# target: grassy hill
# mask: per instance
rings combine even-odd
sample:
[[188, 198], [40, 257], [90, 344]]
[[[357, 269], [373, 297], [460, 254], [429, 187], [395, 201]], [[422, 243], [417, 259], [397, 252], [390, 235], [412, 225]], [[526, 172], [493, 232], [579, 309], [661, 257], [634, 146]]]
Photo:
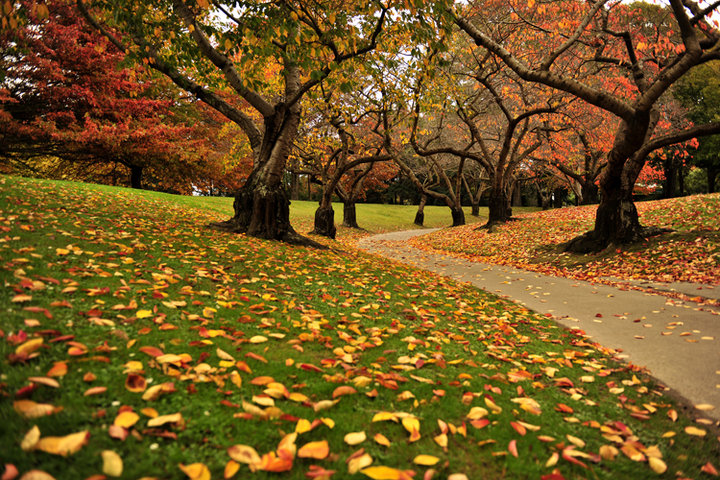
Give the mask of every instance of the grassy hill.
[[227, 206], [214, 199], [179, 197], [80, 184], [0, 177], [0, 309], [0, 461], [23, 473], [36, 469], [60, 479], [120, 474], [121, 478], [319, 478], [385, 478], [442, 478], [646, 478], [704, 477], [720, 454], [712, 427], [694, 421], [637, 368], [614, 361], [607, 351], [525, 309], [468, 286], [370, 256], [339, 243], [325, 252], [207, 230], [203, 224], [226, 217]]

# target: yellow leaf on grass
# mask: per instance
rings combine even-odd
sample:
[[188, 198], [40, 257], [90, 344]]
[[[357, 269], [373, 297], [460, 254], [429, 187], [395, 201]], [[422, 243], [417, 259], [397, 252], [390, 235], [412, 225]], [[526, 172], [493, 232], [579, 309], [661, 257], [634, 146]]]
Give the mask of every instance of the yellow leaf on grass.
[[310, 421], [306, 419], [299, 419], [296, 425], [295, 430], [296, 433], [301, 434], [305, 433], [311, 430], [312, 430], [312, 425]]
[[420, 431], [420, 424], [418, 419], [414, 417], [406, 417], [402, 419], [402, 425], [410, 434], [409, 442], [413, 442], [418, 440], [421, 438]]
[[150, 427], [156, 427], [164, 425], [168, 423], [177, 423], [182, 422], [182, 413], [176, 413], [174, 414], [164, 415], [153, 418], [148, 421], [147, 425]]
[[696, 436], [701, 436], [699, 437], [705, 436], [707, 432], [703, 429], [698, 428], [693, 426], [689, 426], [685, 428], [685, 432], [689, 435]]
[[374, 480], [400, 480], [404, 472], [400, 470], [393, 468], [385, 466], [376, 466], [372, 467], [369, 467], [362, 470], [359, 472]]
[[345, 443], [351, 446], [358, 445], [366, 440], [366, 434], [363, 430], [359, 432], [352, 432], [345, 435], [344, 438]]
[[251, 337], [249, 340], [250, 343], [255, 344], [263, 343], [268, 341], [267, 337], [261, 335], [258, 335]]
[[35, 448], [40, 438], [41, 434], [39, 429], [36, 424], [28, 431], [24, 437], [21, 442], [21, 449], [24, 451], [29, 451]]
[[34, 383], [41, 384], [50, 387], [55, 388], [59, 388], [60, 386], [59, 382], [56, 380], [52, 378], [46, 377], [29, 377], [28, 380]]
[[304, 445], [298, 450], [297, 455], [300, 458], [309, 458], [321, 460], [325, 458], [329, 455], [329, 443], [325, 440], [320, 441], [311, 442]]
[[184, 472], [189, 479], [194, 480], [211, 480], [210, 472], [207, 466], [202, 463], [192, 463], [194, 464], [187, 465], [179, 464], [179, 468]]
[[150, 310], [146, 309], [142, 309], [137, 311], [135, 316], [139, 319], [147, 318], [153, 316], [153, 312]]
[[87, 443], [89, 436], [89, 431], [82, 431], [62, 437], [46, 437], [39, 440], [35, 446], [36, 449], [52, 454], [64, 456], [72, 455], [78, 451]]
[[228, 461], [224, 469], [224, 478], [227, 479], [231, 478], [238, 472], [240, 468], [240, 464], [233, 460], [229, 460], [231, 461]]
[[17, 347], [15, 353], [18, 355], [29, 355], [34, 352], [42, 346], [44, 341], [42, 337], [34, 338], [27, 341], [23, 343]]
[[397, 422], [398, 418], [394, 413], [388, 412], [382, 411], [384, 412], [379, 412], [373, 416], [372, 421], [372, 422], [389, 421]]
[[365, 453], [361, 455], [351, 459], [348, 462], [348, 473], [352, 475], [369, 466], [374, 462], [372, 458], [369, 454]]
[[114, 425], [125, 428], [129, 428], [133, 426], [139, 419], [139, 415], [134, 412], [130, 411], [125, 411], [119, 414], [118, 414], [113, 423]]
[[104, 474], [113, 477], [121, 477], [123, 470], [123, 462], [120, 456], [115, 452], [111, 450], [105, 450], [101, 452], [103, 463], [102, 470]]
[[383, 435], [379, 433], [378, 433], [373, 437], [375, 441], [375, 442], [379, 444], [387, 447], [391, 445], [391, 443], [388, 438]]
[[654, 472], [658, 474], [664, 474], [667, 470], [667, 466], [664, 461], [658, 458], [653, 457], [649, 457], [648, 462], [650, 467]]
[[413, 463], [423, 466], [432, 466], [438, 463], [440, 460], [439, 458], [434, 456], [421, 454], [416, 456], [413, 460]]

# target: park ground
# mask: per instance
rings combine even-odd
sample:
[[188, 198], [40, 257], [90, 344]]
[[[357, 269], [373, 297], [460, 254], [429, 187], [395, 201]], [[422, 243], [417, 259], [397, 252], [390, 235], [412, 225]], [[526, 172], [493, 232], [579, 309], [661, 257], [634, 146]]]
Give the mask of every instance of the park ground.
[[[205, 224], [228, 217], [231, 200], [174, 196], [91, 185], [0, 177], [0, 273], [3, 283], [0, 324], [0, 460], [5, 466], [4, 478], [85, 478], [371, 478], [375, 479], [432, 478], [716, 478], [720, 451], [717, 428], [696, 415], [712, 405], [689, 410], [668, 397], [641, 368], [617, 361], [608, 350], [528, 310], [470, 286], [360, 252], [352, 246], [356, 233], [322, 251], [211, 231]], [[563, 255], [554, 244], [588, 227], [588, 208], [526, 214], [489, 238], [469, 226], [436, 233], [424, 246], [501, 263], [515, 262], [565, 275], [717, 282], [719, 195], [641, 205], [642, 221], [675, 227], [677, 236], [650, 240], [647, 245], [604, 252], [596, 264]], [[380, 212], [377, 221], [358, 208], [359, 223], [374, 232], [410, 228]], [[293, 211], [300, 232], [309, 230], [311, 216]], [[513, 246], [501, 252], [490, 243], [494, 240]], [[426, 211], [427, 224], [434, 226], [433, 213]]]

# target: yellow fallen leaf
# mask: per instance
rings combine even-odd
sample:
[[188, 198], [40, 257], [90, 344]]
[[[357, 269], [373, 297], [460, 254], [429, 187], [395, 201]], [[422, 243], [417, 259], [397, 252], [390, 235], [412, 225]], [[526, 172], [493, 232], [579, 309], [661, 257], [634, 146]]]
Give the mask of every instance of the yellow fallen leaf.
[[123, 462], [120, 456], [115, 452], [111, 450], [105, 450], [101, 452], [103, 463], [102, 470], [104, 474], [113, 477], [118, 477], [122, 476], [123, 468]]
[[255, 344], [263, 343], [268, 341], [267, 337], [261, 335], [258, 335], [251, 337], [249, 340], [250, 343]]
[[36, 424], [29, 430], [23, 438], [21, 442], [21, 449], [24, 451], [29, 451], [34, 449], [40, 439], [41, 433]]
[[348, 472], [352, 475], [369, 466], [374, 462], [372, 458], [369, 454], [365, 453], [361, 455], [351, 459], [348, 463]]
[[187, 465], [179, 464], [179, 468], [183, 471], [190, 480], [211, 480], [210, 472], [207, 466], [202, 463], [192, 463], [194, 464]]
[[471, 408], [470, 412], [466, 415], [466, 418], [470, 420], [476, 420], [481, 419], [485, 417], [489, 414], [488, 410], [482, 407], [476, 407], [478, 406]]
[[236, 362], [235, 358], [231, 355], [223, 350], [219, 348], [216, 348], [216, 353], [218, 357], [222, 360]]
[[372, 422], [388, 421], [398, 422], [398, 418], [394, 413], [388, 412], [382, 411], [384, 412], [379, 412], [374, 415], [372, 419]]
[[439, 458], [434, 456], [421, 454], [416, 456], [413, 460], [413, 463], [423, 466], [432, 466], [438, 463], [440, 460]]
[[237, 462], [233, 460], [229, 460], [226, 465], [224, 469], [224, 477], [225, 479], [229, 479], [231, 478], [238, 472], [240, 468], [240, 464]]
[[707, 432], [703, 429], [698, 428], [693, 426], [689, 426], [685, 428], [685, 432], [689, 435], [696, 436], [701, 436], [699, 437], [705, 436]]
[[125, 411], [119, 414], [118, 414], [113, 423], [115, 425], [125, 428], [129, 428], [133, 426], [140, 419], [139, 415], [134, 412], [130, 411]]
[[363, 430], [359, 432], [352, 432], [345, 435], [344, 438], [345, 443], [351, 446], [358, 445], [366, 440], [366, 434]]
[[374, 480], [400, 480], [403, 473], [403, 471], [393, 468], [385, 466], [376, 466], [372, 467], [369, 467], [362, 470], [359, 472]]
[[82, 431], [62, 437], [45, 437], [40, 439], [35, 446], [35, 449], [43, 451], [47, 453], [64, 456], [72, 455], [78, 451], [87, 443], [89, 436], [89, 431]]
[[409, 442], [413, 442], [418, 440], [421, 438], [420, 431], [420, 424], [418, 419], [414, 417], [406, 417], [402, 419], [402, 425], [410, 434]]
[[697, 410], [704, 411], [709, 411], [714, 409], [715, 408], [714, 405], [708, 404], [697, 404], [699, 405], [695, 405], [695, 407]]
[[156, 427], [164, 425], [168, 423], [180, 423], [182, 420], [182, 413], [176, 413], [174, 414], [164, 415], [153, 418], [148, 421], [147, 425], [150, 427]]
[[649, 457], [648, 462], [650, 467], [654, 472], [658, 474], [664, 474], [667, 470], [667, 466], [664, 461], [658, 458], [653, 457]]
[[296, 425], [295, 430], [296, 433], [301, 434], [305, 433], [311, 430], [312, 429], [312, 425], [310, 421], [306, 419], [299, 419]]
[[153, 312], [150, 310], [146, 309], [142, 309], [137, 311], [135, 316], [139, 319], [147, 318], [153, 316]]
[[375, 442], [379, 444], [387, 447], [391, 445], [391, 443], [387, 437], [380, 433], [376, 433], [374, 437]]
[[59, 388], [60, 386], [59, 382], [56, 380], [52, 378], [46, 377], [29, 377], [28, 380], [34, 383], [41, 384], [50, 387], [55, 388]]
[[22, 355], [27, 356], [34, 352], [38, 349], [43, 345], [44, 341], [42, 337], [37, 337], [39, 338], [34, 338], [27, 341], [23, 343], [17, 347], [15, 353], [18, 355]]

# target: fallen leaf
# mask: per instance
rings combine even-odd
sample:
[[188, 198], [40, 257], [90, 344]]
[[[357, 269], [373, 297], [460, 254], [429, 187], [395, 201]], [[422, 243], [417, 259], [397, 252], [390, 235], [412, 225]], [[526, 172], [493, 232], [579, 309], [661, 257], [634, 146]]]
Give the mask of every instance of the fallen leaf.
[[311, 458], [321, 460], [325, 458], [329, 455], [329, 443], [325, 440], [321, 440], [323, 441], [310, 442], [304, 445], [298, 450], [297, 455], [300, 458]]
[[41, 433], [37, 425], [35, 425], [26, 433], [21, 442], [21, 449], [24, 451], [29, 451], [34, 449], [38, 442], [41, 436]]
[[101, 453], [103, 464], [102, 470], [104, 474], [113, 477], [118, 477], [122, 476], [123, 468], [123, 462], [120, 456], [115, 452], [111, 450], [103, 450]]
[[185, 474], [190, 480], [211, 480], [211, 476], [210, 472], [208, 468], [205, 464], [201, 463], [194, 463], [187, 465], [179, 464], [179, 467]]
[[72, 455], [81, 449], [88, 441], [90, 435], [88, 431], [83, 431], [61, 437], [45, 437], [40, 439], [35, 446], [35, 449], [43, 451], [47, 453], [64, 456]]
[[359, 432], [352, 432], [345, 435], [344, 438], [345, 443], [351, 446], [358, 445], [366, 440], [366, 434], [363, 430]]
[[423, 466], [432, 466], [438, 463], [440, 460], [439, 458], [434, 456], [421, 454], [416, 456], [413, 460], [413, 463]]

